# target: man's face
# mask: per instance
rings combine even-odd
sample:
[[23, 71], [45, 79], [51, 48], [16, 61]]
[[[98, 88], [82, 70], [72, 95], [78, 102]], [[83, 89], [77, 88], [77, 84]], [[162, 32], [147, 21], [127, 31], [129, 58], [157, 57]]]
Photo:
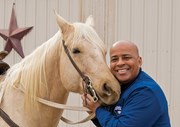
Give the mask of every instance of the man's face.
[[136, 46], [130, 43], [117, 43], [116, 45], [111, 48], [110, 53], [110, 67], [111, 71], [115, 77], [119, 80], [120, 83], [125, 84], [126, 84], [132, 81], [137, 76], [142, 63], [141, 57], [139, 57], [138, 50]]

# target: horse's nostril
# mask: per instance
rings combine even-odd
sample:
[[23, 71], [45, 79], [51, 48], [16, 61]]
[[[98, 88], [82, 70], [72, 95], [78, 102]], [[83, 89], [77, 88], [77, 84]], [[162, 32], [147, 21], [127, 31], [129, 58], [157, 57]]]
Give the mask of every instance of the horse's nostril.
[[112, 91], [110, 87], [105, 83], [103, 86], [103, 90], [106, 95], [110, 96]]

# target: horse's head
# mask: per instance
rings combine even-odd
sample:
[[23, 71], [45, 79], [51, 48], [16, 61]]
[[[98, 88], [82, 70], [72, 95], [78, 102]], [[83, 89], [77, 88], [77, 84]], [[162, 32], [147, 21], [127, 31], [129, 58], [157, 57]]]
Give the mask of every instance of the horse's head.
[[[64, 41], [68, 51], [73, 60], [83, 75], [85, 75], [89, 77], [92, 83], [92, 86], [95, 90], [97, 95], [102, 103], [106, 104], [110, 104], [114, 103], [118, 100], [120, 93], [120, 86], [118, 82], [111, 73], [105, 59], [106, 51], [105, 45], [99, 37], [93, 28], [93, 19], [94, 18], [90, 17], [87, 19], [85, 24], [81, 23], [74, 23], [72, 24], [68, 22], [64, 19], [58, 15], [57, 16], [57, 22], [59, 26], [62, 36], [62, 40]], [[81, 93], [83, 92], [83, 82], [82, 78], [78, 72], [72, 64], [70, 60], [65, 52], [65, 49], [62, 49], [61, 55], [60, 66], [60, 71], [61, 79], [62, 83], [67, 90], [69, 91]]]

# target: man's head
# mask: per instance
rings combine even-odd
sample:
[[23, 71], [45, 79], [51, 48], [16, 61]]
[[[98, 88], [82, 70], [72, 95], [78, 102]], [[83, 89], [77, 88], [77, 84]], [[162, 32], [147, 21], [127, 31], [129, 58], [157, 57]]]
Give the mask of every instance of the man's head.
[[139, 52], [137, 46], [133, 43], [129, 41], [119, 41], [115, 43], [114, 43], [110, 50], [110, 67], [111, 71], [116, 78], [118, 79], [121, 84], [125, 84], [129, 83], [135, 79], [138, 74], [140, 68], [142, 64], [142, 60], [140, 56], [139, 57]]

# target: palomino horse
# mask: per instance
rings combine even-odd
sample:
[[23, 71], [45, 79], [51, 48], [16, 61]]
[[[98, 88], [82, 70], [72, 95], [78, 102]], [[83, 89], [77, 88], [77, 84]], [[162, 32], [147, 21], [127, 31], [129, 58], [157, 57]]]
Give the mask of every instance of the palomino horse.
[[[47, 106], [37, 101], [37, 97], [45, 99], [49, 101], [58, 103], [65, 104], [67, 100], [69, 92], [74, 92], [82, 94], [84, 92], [83, 85], [86, 79], [81, 79], [83, 74], [92, 84], [91, 88], [89, 91], [91, 95], [94, 90], [100, 102], [104, 104], [113, 104], [118, 100], [120, 92], [120, 87], [117, 81], [110, 72], [105, 59], [106, 49], [104, 44], [95, 31], [92, 26], [92, 17], [88, 18], [85, 24], [81, 23], [75, 23], [71, 24], [58, 15], [57, 16], [57, 22], [59, 26], [59, 31], [51, 38], [40, 46], [33, 52], [27, 56], [18, 63], [14, 65], [7, 71], [6, 75], [1, 78], [0, 88], [1, 102], [0, 107], [15, 123], [21, 127], [56, 127], [62, 114], [63, 110]], [[70, 52], [68, 53], [74, 62], [81, 72], [81, 76], [79, 73], [71, 62], [66, 53], [66, 50]], [[0, 126], [3, 127], [8, 126], [0, 117]], [[67, 49], [63, 48], [66, 46]]]

